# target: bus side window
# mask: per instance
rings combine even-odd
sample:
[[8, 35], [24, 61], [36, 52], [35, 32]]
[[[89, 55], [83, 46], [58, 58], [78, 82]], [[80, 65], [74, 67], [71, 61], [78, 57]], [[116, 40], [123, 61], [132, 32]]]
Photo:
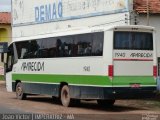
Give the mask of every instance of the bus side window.
[[12, 71], [12, 69], [14, 62], [14, 56], [13, 49], [13, 45], [11, 45], [8, 50], [7, 58], [6, 71], [7, 72]]

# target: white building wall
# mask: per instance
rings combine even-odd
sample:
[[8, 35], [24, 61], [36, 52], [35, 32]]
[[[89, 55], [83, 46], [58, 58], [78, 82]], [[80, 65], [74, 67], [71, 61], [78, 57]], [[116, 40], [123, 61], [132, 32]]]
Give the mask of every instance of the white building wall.
[[52, 33], [56, 30], [60, 30], [70, 28], [79, 28], [90, 27], [102, 25], [104, 26], [107, 25], [126, 25], [130, 24], [128, 19], [129, 15], [129, 13], [127, 12], [123, 13], [120, 13], [108, 15], [102, 16], [98, 16], [90, 18], [91, 17], [80, 19], [68, 20], [64, 21], [50, 22], [42, 24], [27, 25], [17, 26], [12, 28], [13, 30], [12, 35], [13, 33], [14, 38], [28, 36], [32, 36], [44, 34]]
[[[157, 45], [156, 43], [157, 47], [157, 57], [160, 57], [160, 15], [158, 14], [156, 15], [150, 15], [149, 20], [149, 25], [155, 27], [156, 33], [156, 41]], [[140, 15], [138, 18], [138, 24], [143, 25], [147, 25], [147, 19], [146, 15]]]
[[116, 24], [121, 25], [130, 24], [130, 11], [132, 11], [132, 0], [37, 0], [39, 1], [33, 0], [12, 0], [12, 18], [13, 40], [14, 42], [14, 38], [28, 36], [32, 36], [42, 34], [52, 33], [53, 31], [62, 29], [80, 27], [90, 27], [98, 25], [112, 25], [110, 24], [118, 25]]

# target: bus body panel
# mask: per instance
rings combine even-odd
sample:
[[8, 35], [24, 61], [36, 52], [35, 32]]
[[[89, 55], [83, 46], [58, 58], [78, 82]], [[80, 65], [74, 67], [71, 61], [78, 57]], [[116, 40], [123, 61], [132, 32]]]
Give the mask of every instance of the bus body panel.
[[153, 76], [153, 61], [114, 61], [114, 76]]
[[[155, 46], [153, 51], [148, 51], [122, 50], [114, 50], [113, 46], [114, 46], [113, 40], [114, 38], [114, 31], [117, 28], [121, 31], [131, 31], [132, 26], [122, 26], [122, 28], [115, 27], [111, 29], [102, 29], [94, 31], [92, 30], [89, 32], [98, 32], [96, 31], [104, 32], [103, 51], [103, 56], [88, 56], [66, 57], [44, 58], [17, 59], [19, 60], [13, 65], [12, 74], [12, 88], [15, 92], [16, 81], [19, 80], [24, 84], [25, 93], [38, 94], [46, 94], [55, 96], [59, 97], [59, 91], [61, 83], [67, 83], [70, 89], [72, 98], [85, 99], [110, 99], [141, 98], [148, 97], [152, 96], [156, 88], [156, 83], [153, 74], [153, 67], [156, 63]], [[148, 53], [153, 55], [153, 57], [149, 56], [146, 61], [146, 57], [142, 58], [141, 56], [142, 60], [137, 60], [140, 58], [123, 57], [114, 55], [119, 52], [128, 55], [137, 52], [144, 53], [142, 52]], [[153, 28], [143, 27], [147, 30], [145, 32], [151, 31]], [[109, 66], [113, 67], [113, 71], [109, 71]], [[73, 32], [72, 35], [80, 33], [78, 32]], [[140, 26], [136, 27], [142, 30], [138, 30], [143, 31]], [[109, 76], [110, 72], [113, 72], [112, 76]], [[19, 38], [16, 43], [21, 42]], [[67, 36], [69, 32], [66, 33], [63, 33]], [[48, 37], [46, 35], [42, 38]], [[41, 37], [38, 37], [37, 39], [41, 39]], [[28, 40], [24, 38], [22, 38], [26, 41]], [[62, 36], [64, 35], [62, 34], [58, 33]], [[36, 39], [36, 37], [32, 38]], [[82, 33], [85, 34], [85, 32]]]
[[6, 88], [8, 92], [12, 92], [13, 90], [12, 89], [12, 85], [13, 87], [11, 80], [12, 82], [12, 72], [8, 72], [6, 75]]
[[136, 89], [140, 89], [143, 87], [156, 87], [156, 80], [154, 74], [154, 66], [156, 66], [156, 61], [155, 56], [156, 51], [154, 45], [154, 32], [148, 31], [141, 29], [141, 31], [130, 30], [130, 31], [125, 30], [121, 29], [120, 31], [115, 30], [114, 35], [113, 61], [113, 68], [114, 66], [113, 74], [114, 72], [113, 81], [113, 87], [126, 87], [130, 88], [128, 90], [133, 88]]

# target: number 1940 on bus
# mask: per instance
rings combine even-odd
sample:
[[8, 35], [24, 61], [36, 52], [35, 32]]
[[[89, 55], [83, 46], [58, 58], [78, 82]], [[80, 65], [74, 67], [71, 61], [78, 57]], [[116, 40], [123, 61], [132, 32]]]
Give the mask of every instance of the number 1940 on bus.
[[126, 53], [122, 53], [118, 52], [118, 54], [116, 51], [115, 56], [116, 57], [125, 57], [126, 55]]

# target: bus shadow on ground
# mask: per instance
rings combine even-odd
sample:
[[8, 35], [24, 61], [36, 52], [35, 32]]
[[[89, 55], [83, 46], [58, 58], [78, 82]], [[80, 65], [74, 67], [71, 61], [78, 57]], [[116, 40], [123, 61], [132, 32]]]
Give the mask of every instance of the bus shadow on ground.
[[94, 110], [99, 110], [111, 112], [123, 112], [130, 111], [143, 110], [147, 110], [143, 108], [140, 108], [132, 106], [118, 105], [115, 103], [115, 105], [111, 106], [103, 106], [103, 107], [98, 105], [96, 101], [86, 101], [88, 102], [84, 101], [81, 101], [80, 105], [78, 107], [80, 108], [84, 108]]
[[[97, 110], [102, 111], [115, 112], [119, 112], [134, 111], [143, 110], [147, 110], [149, 109], [139, 107], [135, 107], [133, 104], [133, 106], [129, 105], [131, 106], [123, 105], [124, 104], [120, 105], [115, 103], [115, 105], [111, 107], [107, 106], [101, 107], [103, 106], [99, 106], [95, 100], [93, 101], [89, 101], [81, 100], [81, 102], [71, 107], [74, 108], [81, 108], [95, 111]], [[25, 100], [35, 102], [46, 103], [54, 105], [57, 105], [62, 106], [60, 100], [58, 99], [53, 98], [49, 97], [34, 96], [30, 96]]]

